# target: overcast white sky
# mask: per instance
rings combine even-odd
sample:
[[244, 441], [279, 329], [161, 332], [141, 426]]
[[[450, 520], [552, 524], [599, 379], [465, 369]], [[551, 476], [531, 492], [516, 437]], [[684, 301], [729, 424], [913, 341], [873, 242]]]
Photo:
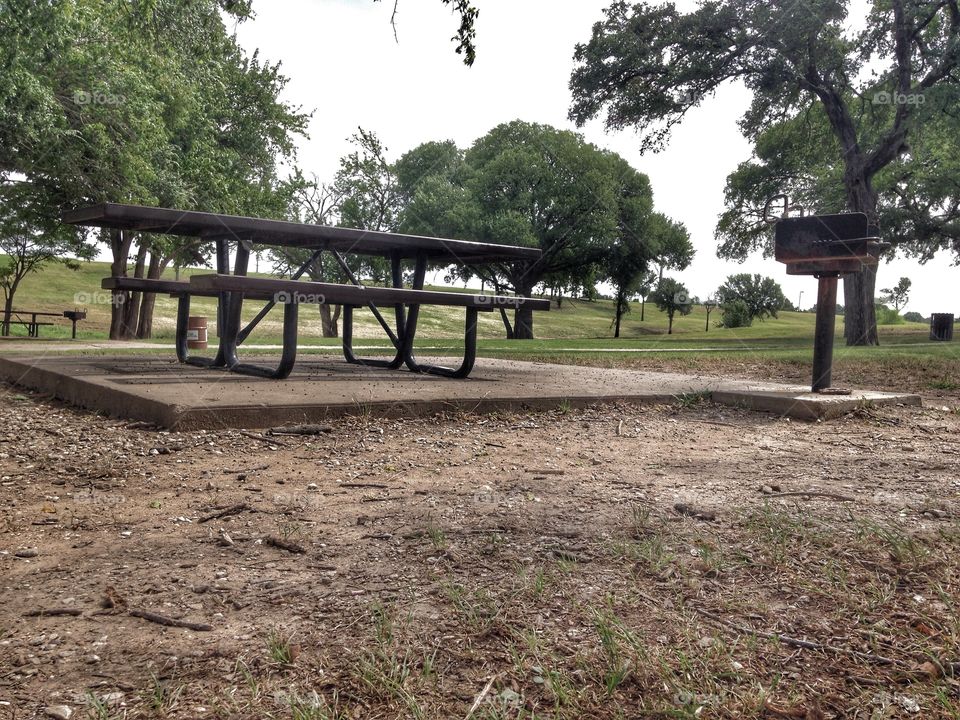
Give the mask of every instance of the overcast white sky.
[[[463, 65], [450, 40], [457, 27], [457, 18], [436, 0], [399, 0], [397, 43], [389, 24], [392, 0], [286, 0], [279, 2], [255, 1], [256, 18], [236, 27], [240, 43], [249, 51], [259, 50], [262, 58], [280, 62], [289, 80], [284, 99], [314, 112], [309, 138], [301, 142], [297, 163], [307, 172], [328, 180], [337, 171], [339, 158], [350, 150], [348, 138], [359, 126], [376, 131], [393, 158], [425, 141], [451, 139], [464, 148], [499, 123], [519, 119], [575, 129], [567, 119], [570, 97], [568, 86], [575, 43], [585, 41], [610, 0], [475, 0], [480, 12], [477, 28], [478, 57], [472, 69]], [[788, 278], [782, 265], [758, 256], [741, 265], [717, 259], [714, 226], [723, 206], [725, 176], [751, 154], [735, 123], [750, 100], [746, 89], [731, 85], [688, 115], [663, 153], [640, 155], [638, 139], [633, 132], [605, 133], [599, 121], [580, 130], [589, 141], [618, 152], [651, 178], [656, 208], [687, 225], [698, 254], [692, 266], [676, 276], [701, 298], [711, 294], [729, 273], [757, 272], [777, 278], [788, 297], [808, 308], [815, 300], [816, 282], [811, 278]], [[890, 287], [904, 274], [914, 281], [908, 309], [927, 314], [938, 311], [960, 312], [959, 271], [944, 254], [925, 266], [904, 258], [881, 266], [878, 287]], [[679, 0], [678, 7], [692, 7], [693, 1]]]

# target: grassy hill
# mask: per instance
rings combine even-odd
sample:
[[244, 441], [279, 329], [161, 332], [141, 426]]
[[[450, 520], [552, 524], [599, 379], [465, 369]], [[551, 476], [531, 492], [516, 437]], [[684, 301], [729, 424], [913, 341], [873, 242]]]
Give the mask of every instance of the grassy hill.
[[[644, 321], [640, 322], [640, 304], [634, 302], [622, 325], [621, 336], [614, 348], [680, 348], [684, 346], [749, 347], [794, 345], [808, 346], [813, 336], [814, 314], [783, 312], [778, 318], [755, 322], [750, 328], [727, 329], [715, 327], [720, 313], [713, 312], [709, 332], [705, 329], [706, 315], [698, 305], [689, 316], [675, 317], [674, 334], [667, 336], [667, 318], [650, 303], [646, 304]], [[16, 296], [15, 309], [58, 312], [76, 308], [88, 310], [88, 318], [79, 325], [78, 338], [101, 339], [106, 337], [110, 316], [109, 293], [100, 289], [101, 279], [109, 275], [109, 263], [90, 261], [74, 272], [60, 264], [51, 264], [42, 271], [26, 278]], [[571, 348], [595, 346], [600, 339], [612, 339], [613, 301], [607, 300], [591, 301], [564, 299], [561, 308], [535, 314], [535, 333], [538, 339], [564, 340], [559, 345]], [[454, 308], [424, 307], [417, 335], [421, 340], [438, 339], [457, 340], [462, 334], [462, 311]], [[158, 295], [154, 322], [155, 340], [173, 340], [176, 300]], [[927, 328], [925, 324], [906, 323], [882, 328], [886, 342], [910, 342], [925, 339]], [[496, 350], [505, 334], [498, 312], [480, 314], [480, 338], [491, 341], [484, 346]], [[314, 305], [301, 308], [301, 333], [304, 343], [327, 344], [320, 336], [319, 312]], [[281, 311], [275, 309], [258, 327], [249, 342], [271, 343], [279, 341], [281, 326]], [[357, 337], [376, 343], [386, 340], [369, 311], [359, 311], [357, 315]], [[192, 315], [208, 315], [210, 328], [214, 328], [215, 300], [208, 298], [195, 298], [192, 303]], [[69, 323], [41, 329], [41, 337], [68, 337]], [[245, 316], [252, 317], [261, 306], [250, 301], [245, 308]], [[180, 277], [185, 278], [194, 273], [210, 273], [209, 269], [185, 269]], [[443, 287], [448, 291], [477, 292], [469, 289]], [[25, 334], [25, 328], [14, 326], [14, 334]], [[842, 333], [842, 319], [838, 318], [838, 333]], [[174, 278], [173, 272], [169, 271], [163, 277]], [[511, 349], [508, 344], [500, 348], [505, 352]]]

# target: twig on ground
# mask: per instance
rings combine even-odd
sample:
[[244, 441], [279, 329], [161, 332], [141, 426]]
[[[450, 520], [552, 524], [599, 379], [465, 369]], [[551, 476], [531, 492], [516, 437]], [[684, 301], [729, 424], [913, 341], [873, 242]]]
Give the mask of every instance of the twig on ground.
[[197, 631], [212, 631], [214, 626], [203, 623], [199, 623], [172, 618], [140, 609], [133, 608], [128, 611], [129, 615], [136, 617], [158, 624], [171, 627], [177, 627], [189, 629]]
[[82, 614], [82, 610], [77, 608], [40, 608], [22, 613], [24, 617], [44, 617], [67, 616], [79, 616]]
[[470, 720], [474, 713], [483, 701], [486, 696], [489, 692], [497, 676], [495, 673], [489, 679], [485, 686], [476, 697], [464, 720]]
[[816, 642], [807, 641], [776, 633], [757, 630], [737, 624], [701, 608], [693, 607], [696, 612], [709, 619], [742, 634], [760, 637], [796, 647], [824, 652], [830, 652], [849, 656], [883, 665], [901, 666], [901, 663], [893, 659], [882, 656], [834, 646]]
[[271, 428], [266, 431], [268, 435], [318, 435], [332, 432], [334, 427], [327, 425], [304, 424], [298, 425]]
[[525, 472], [540, 475], [565, 475], [565, 470], [555, 469], [529, 468], [525, 468]]
[[273, 445], [284, 447], [290, 447], [289, 444], [279, 441], [272, 437], [267, 437], [254, 433], [242, 430], [239, 430], [238, 433], [243, 436]]
[[306, 549], [302, 546], [296, 543], [272, 536], [265, 536], [263, 539], [263, 543], [270, 546], [285, 550], [292, 553], [298, 554], [302, 554], [306, 553]]
[[250, 509], [249, 505], [246, 503], [240, 503], [204, 516], [198, 520], [198, 524], [206, 523], [211, 520], [217, 519], [231, 515], [234, 515]]
[[772, 498], [781, 498], [798, 496], [827, 498], [845, 502], [857, 502], [856, 498], [850, 496], [827, 492], [815, 491], [793, 491], [791, 492], [773, 493], [766, 496]]

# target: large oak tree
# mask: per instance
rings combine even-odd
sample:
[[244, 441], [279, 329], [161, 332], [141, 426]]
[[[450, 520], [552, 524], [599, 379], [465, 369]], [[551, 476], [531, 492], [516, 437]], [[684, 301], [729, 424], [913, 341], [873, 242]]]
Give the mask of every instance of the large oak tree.
[[[825, 115], [834, 145], [846, 210], [865, 212], [878, 233], [878, 193], [874, 182], [880, 172], [906, 153], [919, 122], [917, 110], [925, 100], [936, 101], [939, 87], [956, 83], [960, 51], [960, 10], [957, 0], [875, 0], [862, 32], [847, 30], [847, 0], [716, 0], [701, 2], [694, 12], [680, 13], [672, 2], [656, 5], [615, 2], [595, 26], [590, 41], [577, 47], [571, 83], [573, 98], [570, 117], [580, 124], [603, 113], [608, 128], [640, 127], [645, 148], [659, 148], [685, 114], [727, 81], [743, 81], [754, 97], [740, 124], [745, 135], [755, 141], [766, 128], [819, 106]], [[845, 278], [847, 344], [877, 344], [874, 304], [876, 271], [868, 270]]]
[[[33, 202], [54, 219], [66, 208], [109, 201], [266, 216], [283, 217], [288, 206], [290, 186], [279, 178], [277, 162], [293, 159], [294, 136], [305, 129], [307, 116], [277, 99], [286, 81], [277, 67], [245, 53], [224, 24], [224, 11], [241, 20], [249, 15], [249, 3], [230, 0], [155, 0], [144, 4], [121, 0], [62, 0], [38, 3], [27, 0], [0, 0], [0, 179], [21, 178], [34, 192]], [[137, 246], [135, 274], [157, 276], [165, 264], [178, 257], [201, 261], [205, 249], [171, 239], [123, 231], [103, 235], [113, 254], [112, 275], [127, 275], [131, 250]], [[113, 305], [111, 337], [122, 338], [150, 325], [138, 294], [125, 294]]]
[[[518, 120], [500, 125], [476, 141], [461, 157], [448, 143], [429, 143], [408, 153], [396, 164], [404, 181], [401, 190], [409, 199], [404, 211], [401, 229], [410, 232], [540, 248], [542, 256], [534, 262], [503, 263], [485, 267], [459, 266], [456, 273], [463, 278], [478, 277], [498, 292], [511, 291], [528, 297], [540, 283], [592, 284], [618, 236], [625, 234], [645, 242], [641, 225], [653, 205], [648, 180], [617, 155], [598, 149], [573, 132]], [[533, 313], [523, 306], [515, 312], [512, 326], [502, 313], [509, 336], [519, 339], [533, 338]]]

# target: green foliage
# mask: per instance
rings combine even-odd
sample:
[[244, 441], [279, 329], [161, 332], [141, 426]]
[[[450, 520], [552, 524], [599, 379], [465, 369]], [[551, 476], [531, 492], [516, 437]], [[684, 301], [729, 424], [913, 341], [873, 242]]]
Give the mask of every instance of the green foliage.
[[918, 312], [912, 311], [903, 314], [903, 318], [906, 322], [921, 323], [925, 323], [926, 319]]
[[752, 325], [753, 317], [746, 302], [740, 299], [733, 299], [722, 306], [722, 310], [720, 326], [727, 328], [734, 328], [749, 327]]
[[[478, 277], [496, 289], [528, 294], [539, 284], [592, 287], [601, 271], [601, 265], [618, 239], [628, 239], [621, 257], [633, 264], [650, 255], [647, 238], [643, 231], [652, 203], [648, 179], [615, 154], [599, 150], [576, 134], [544, 125], [515, 121], [499, 125], [474, 143], [461, 160], [451, 143], [428, 143], [404, 155], [396, 165], [403, 192], [409, 197], [400, 226], [410, 232], [540, 248], [544, 253], [538, 262], [507, 264], [489, 269], [460, 265], [453, 274], [463, 279]], [[532, 337], [532, 314], [524, 308], [515, 314], [516, 337]]]
[[[638, 128], [644, 149], [659, 149], [685, 114], [729, 81], [742, 81], [754, 96], [740, 123], [744, 135], [755, 143], [755, 158], [741, 165], [727, 182], [727, 210], [718, 226], [722, 256], [743, 258], [755, 248], [769, 249], [770, 233], [761, 216], [766, 198], [785, 191], [816, 212], [846, 210], [864, 212], [877, 227], [883, 226], [897, 244], [927, 260], [941, 247], [951, 247], [960, 256], [960, 206], [956, 201], [958, 124], [956, 71], [960, 65], [960, 15], [956, 3], [937, 0], [872, 0], [863, 30], [852, 32], [847, 27], [849, 0], [817, 0], [813, 2], [734, 0], [698, 3], [690, 12], [679, 12], [674, 4], [631, 3], [618, 0], [594, 26], [590, 41], [576, 47], [570, 116], [579, 126], [602, 114], [607, 129]], [[875, 344], [876, 330], [872, 310], [876, 275], [867, 272], [845, 279], [848, 344]]]
[[897, 284], [891, 288], [887, 288], [882, 290], [883, 295], [881, 299], [885, 303], [892, 305], [897, 312], [907, 303], [912, 282], [908, 277], [901, 277]]
[[778, 312], [785, 307], [787, 301], [779, 285], [771, 278], [755, 274], [742, 273], [729, 276], [725, 282], [717, 291], [717, 297], [721, 305], [726, 306], [736, 300], [742, 301], [746, 306], [751, 320], [755, 318], [762, 320], [767, 317], [776, 317]]
[[[308, 117], [277, 100], [286, 82], [276, 66], [246, 55], [226, 27], [220, 2], [167, 0], [131, 4], [99, 0], [79, 0], [67, 3], [34, 3], [9, 1], [0, 3], [0, 177], [21, 177], [35, 189], [37, 203], [54, 219], [65, 208], [105, 201], [120, 201], [234, 213], [283, 217], [291, 189], [277, 177], [277, 160], [293, 159], [295, 135], [304, 133]], [[248, 3], [231, 3], [230, 12], [240, 19], [249, 14]]]
[[905, 318], [901, 317], [899, 313], [895, 308], [891, 308], [882, 303], [875, 303], [875, 309], [878, 325], [895, 325], [904, 324]]
[[0, 185], [0, 289], [3, 295], [4, 307], [2, 334], [9, 334], [10, 329], [7, 323], [7, 311], [15, 308], [17, 291], [26, 276], [39, 271], [49, 262], [59, 262], [74, 270], [79, 268], [75, 257], [91, 259], [95, 254], [95, 248], [84, 242], [84, 237], [74, 228], [60, 223], [59, 218], [48, 216], [42, 202], [38, 202], [36, 189], [27, 182], [7, 182]]
[[674, 317], [678, 311], [681, 315], [687, 315], [691, 312], [694, 302], [685, 286], [672, 278], [664, 278], [659, 284], [652, 297], [657, 307], [668, 316], [668, 334], [672, 334]]

